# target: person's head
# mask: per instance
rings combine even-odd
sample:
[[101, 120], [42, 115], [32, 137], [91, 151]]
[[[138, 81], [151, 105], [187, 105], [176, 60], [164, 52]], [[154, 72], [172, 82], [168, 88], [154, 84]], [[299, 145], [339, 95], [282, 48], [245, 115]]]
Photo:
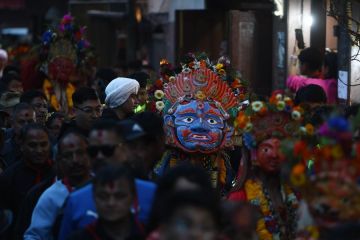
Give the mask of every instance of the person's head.
[[73, 103], [74, 105], [76, 122], [79, 127], [86, 129], [90, 129], [96, 119], [97, 120], [101, 116], [102, 110], [102, 106], [100, 102], [99, 98], [94, 89], [86, 87], [83, 87], [76, 90], [72, 96]]
[[91, 169], [90, 161], [89, 157], [87, 153], [87, 148], [88, 144], [86, 138], [78, 132], [74, 131], [70, 131], [65, 133], [61, 138], [58, 143], [58, 149], [57, 162], [61, 173], [64, 177], [68, 177], [70, 179], [81, 180], [86, 178], [89, 176]]
[[21, 93], [23, 92], [23, 88], [22, 83], [20, 77], [17, 73], [13, 72], [9, 72], [9, 73], [4, 74], [2, 78], [1, 79], [1, 92], [16, 92]]
[[146, 170], [146, 171], [150, 171], [154, 166], [156, 162], [160, 160], [165, 150], [165, 136], [163, 126], [163, 119], [155, 113], [149, 112], [143, 112], [133, 116], [132, 120], [140, 125], [144, 132], [144, 135], [125, 142], [131, 152], [131, 155], [135, 156], [140, 162], [136, 165], [142, 164]]
[[165, 201], [167, 201], [167, 196], [172, 193], [180, 191], [195, 190], [203, 190], [208, 192], [212, 192], [213, 190], [211, 182], [208, 173], [201, 168], [188, 164], [184, 164], [172, 168], [161, 177], [158, 182], [158, 185], [153, 205], [147, 230], [150, 232], [157, 228], [159, 223], [160, 217], [161, 212]]
[[30, 123], [34, 123], [36, 120], [36, 116], [34, 108], [29, 104], [27, 103], [18, 103], [13, 109], [11, 123], [13, 129], [16, 136], [19, 136], [20, 134], [21, 129], [26, 125]]
[[65, 117], [64, 114], [57, 112], [53, 112], [47, 120], [46, 122], [46, 126], [49, 132], [50, 138], [53, 141], [51, 142], [56, 142], [59, 136], [62, 126]]
[[137, 100], [137, 96], [140, 85], [136, 80], [128, 78], [123, 78], [119, 77], [111, 81], [108, 85], [105, 90], [106, 95], [105, 104], [110, 108], [114, 110], [118, 116], [118, 117], [122, 119], [133, 114], [138, 102]]
[[30, 91], [26, 91], [21, 95], [20, 100], [20, 102], [25, 103], [31, 104], [34, 109], [36, 113], [36, 122], [40, 124], [45, 125], [47, 119], [48, 111], [48, 103], [47, 99], [45, 95], [42, 91], [38, 90], [28, 90]]
[[241, 202], [227, 201], [222, 203], [222, 226], [225, 226], [222, 230], [223, 235], [231, 239], [241, 240], [245, 240], [258, 239], [254, 236], [258, 235], [256, 233], [257, 223], [261, 216], [259, 209], [255, 206], [250, 203], [246, 202]]
[[197, 190], [193, 190], [191, 191], [180, 191], [170, 195], [164, 205], [161, 216], [160, 227], [159, 226], [160, 235], [165, 239], [181, 240], [184, 239], [217, 239], [217, 236], [219, 225], [220, 214], [218, 197], [217, 198], [206, 192]]
[[4, 69], [7, 63], [8, 59], [8, 55], [6, 51], [2, 49], [0, 49], [0, 71]]
[[128, 78], [134, 79], [139, 82], [140, 87], [139, 90], [137, 97], [140, 105], [146, 104], [148, 99], [148, 95], [146, 87], [147, 87], [147, 83], [150, 77], [147, 73], [143, 72], [136, 72], [128, 76]]
[[176, 191], [185, 190], [204, 189], [208, 191], [212, 190], [211, 182], [208, 174], [201, 168], [191, 165], [185, 164], [174, 167], [167, 172], [160, 178], [157, 191], [157, 195], [163, 195]]
[[124, 150], [122, 134], [121, 130], [116, 122], [111, 120], [98, 120], [92, 127], [88, 137], [89, 143], [88, 152], [90, 157], [92, 161], [92, 165], [95, 171], [99, 169], [102, 166], [108, 164], [117, 164], [125, 162], [127, 158], [126, 151]]
[[338, 64], [337, 53], [331, 52], [326, 52], [324, 58], [323, 72], [325, 79], [337, 79], [338, 77]]
[[106, 223], [112, 223], [121, 221], [130, 217], [131, 215], [131, 208], [134, 201], [136, 197], [136, 192], [135, 187], [134, 178], [130, 170], [124, 167], [115, 165], [110, 165], [102, 168], [98, 171], [93, 181], [93, 192], [94, 200], [99, 218], [102, 221]]
[[50, 142], [49, 135], [45, 126], [35, 123], [31, 123], [22, 128], [20, 138], [22, 142], [21, 145], [21, 150], [24, 160], [32, 165], [44, 165], [49, 161], [50, 157]]
[[325, 92], [321, 86], [313, 84], [311, 84], [303, 87], [298, 90], [295, 97], [294, 102], [296, 105], [303, 104], [307, 104], [315, 106], [317, 105], [326, 104], [327, 100], [327, 97]]
[[285, 160], [285, 158], [281, 151], [280, 152], [281, 141], [280, 139], [272, 137], [263, 141], [257, 146], [256, 150], [251, 152], [251, 157], [253, 165], [254, 165], [264, 172], [268, 174], [277, 174], [281, 171], [281, 166]]
[[323, 58], [321, 53], [318, 48], [311, 47], [307, 48], [306, 48], [300, 52], [298, 58], [300, 62], [300, 73], [309, 77], [316, 77], [316, 74], [321, 71], [322, 64], [323, 62]]

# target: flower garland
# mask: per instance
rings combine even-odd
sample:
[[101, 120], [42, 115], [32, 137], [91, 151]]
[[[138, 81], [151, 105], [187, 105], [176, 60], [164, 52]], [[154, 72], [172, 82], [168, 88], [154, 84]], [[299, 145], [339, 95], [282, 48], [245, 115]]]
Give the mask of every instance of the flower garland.
[[252, 204], [259, 207], [263, 216], [258, 222], [256, 231], [257, 231], [260, 240], [271, 240], [282, 239], [283, 234], [281, 225], [286, 225], [287, 227], [286, 231], [287, 239], [291, 239], [295, 236], [296, 224], [296, 210], [298, 207], [298, 201], [296, 196], [289, 186], [283, 184], [281, 191], [282, 191], [287, 209], [287, 219], [286, 223], [281, 224], [282, 221], [280, 217], [273, 208], [270, 198], [267, 193], [267, 189], [265, 189], [262, 183], [258, 180], [250, 179], [245, 182], [245, 190], [247, 197], [248, 201]]

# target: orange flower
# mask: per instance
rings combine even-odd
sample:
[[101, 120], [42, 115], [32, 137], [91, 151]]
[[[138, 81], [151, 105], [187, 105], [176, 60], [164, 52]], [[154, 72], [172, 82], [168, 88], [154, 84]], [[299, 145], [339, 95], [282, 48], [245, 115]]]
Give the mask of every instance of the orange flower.
[[240, 95], [239, 93], [239, 98], [241, 101], [245, 100], [245, 94], [241, 93]]
[[296, 164], [292, 170], [292, 173], [295, 175], [299, 175], [305, 172], [305, 166], [303, 164], [299, 163], [297, 164]]
[[238, 88], [242, 86], [241, 83], [242, 82], [238, 79], [236, 79], [232, 82], [231, 87], [234, 88]]
[[314, 126], [311, 124], [306, 124], [305, 127], [307, 134], [312, 135], [314, 134]]
[[267, 108], [266, 107], [262, 107], [259, 112], [260, 115], [265, 115], [267, 111]]
[[236, 121], [238, 125], [238, 127], [242, 129], [245, 128], [246, 125], [249, 121], [250, 120], [248, 116], [246, 116], [244, 112], [240, 111], [238, 114], [238, 115], [236, 119]]
[[206, 64], [205, 60], [201, 60], [200, 63], [200, 67], [202, 68], [206, 68]]

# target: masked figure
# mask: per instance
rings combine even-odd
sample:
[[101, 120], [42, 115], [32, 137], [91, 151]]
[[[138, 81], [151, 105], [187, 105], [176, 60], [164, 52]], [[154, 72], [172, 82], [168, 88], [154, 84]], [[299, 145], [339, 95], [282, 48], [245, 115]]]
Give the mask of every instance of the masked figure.
[[297, 138], [301, 132], [302, 109], [299, 107], [294, 107], [291, 99], [282, 95], [281, 93], [274, 93], [268, 102], [254, 101], [244, 112], [240, 112], [236, 120], [236, 126], [243, 136], [244, 145], [240, 168], [234, 187], [229, 195], [229, 199], [235, 201], [246, 201], [258, 207], [261, 212], [261, 218], [257, 224], [257, 232], [259, 239], [263, 240], [282, 239], [294, 239], [296, 231], [298, 200], [290, 185], [282, 182], [280, 176], [281, 168], [286, 159], [280, 148], [282, 139]]
[[85, 28], [75, 25], [73, 17], [68, 14], [63, 17], [57, 29], [51, 29], [45, 32], [42, 37], [42, 43], [40, 57], [42, 61], [40, 71], [44, 72], [47, 77], [43, 83], [43, 90], [47, 97], [52, 107], [57, 111], [62, 111], [70, 114], [73, 106], [72, 99], [71, 98], [76, 86], [84, 85], [92, 75], [91, 71], [94, 69], [94, 56], [91, 50], [89, 42], [85, 39], [84, 34]]
[[289, 162], [290, 170], [287, 175], [293, 185], [300, 189], [304, 200], [301, 206], [301, 217], [299, 222], [302, 223], [302, 217], [309, 213], [312, 221], [307, 221], [299, 227], [298, 239], [360, 239], [360, 233], [358, 220], [360, 216], [360, 189], [359, 185], [360, 169], [359, 161], [360, 159], [360, 146], [358, 142], [353, 142], [353, 133], [351, 130], [351, 125], [348, 120], [341, 117], [331, 117], [321, 126], [317, 129], [316, 140], [317, 145], [313, 143], [312, 139], [306, 139], [289, 144]]
[[[207, 170], [211, 177], [214, 187], [223, 187], [227, 182], [231, 182], [230, 165], [228, 156], [224, 150], [233, 146], [233, 129], [232, 122], [240, 107], [239, 89], [242, 85], [235, 87], [231, 87], [226, 79], [231, 79], [232, 82], [240, 82], [238, 75], [231, 77], [230, 74], [226, 75], [225, 69], [231, 66], [220, 63], [216, 65], [211, 65], [210, 61], [205, 57], [198, 58], [190, 54], [188, 61], [182, 64], [182, 71], [177, 74], [168, 70], [166, 76], [163, 75], [163, 91], [159, 90], [155, 91], [155, 96], [158, 100], [155, 107], [163, 113], [165, 124], [166, 142], [170, 149], [155, 169], [156, 174], [161, 175], [168, 168], [184, 163], [188, 163], [201, 166]], [[169, 63], [164, 62], [162, 68]]]

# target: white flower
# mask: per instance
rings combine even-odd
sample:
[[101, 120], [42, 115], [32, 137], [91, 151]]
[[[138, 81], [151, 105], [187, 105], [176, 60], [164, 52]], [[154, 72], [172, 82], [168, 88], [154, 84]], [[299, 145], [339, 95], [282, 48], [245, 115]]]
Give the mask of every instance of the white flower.
[[173, 76], [172, 76], [168, 78], [170, 79], [168, 80], [171, 82], [173, 82], [177, 79]]
[[284, 100], [286, 102], [291, 101], [291, 98], [289, 97], [285, 97]]
[[162, 111], [165, 106], [165, 105], [163, 101], [157, 101], [156, 104], [156, 108], [158, 111]]
[[251, 104], [253, 111], [257, 112], [261, 110], [263, 106], [263, 102], [259, 101], [255, 101]]
[[282, 94], [277, 94], [275, 97], [278, 101], [282, 99]]
[[284, 101], [278, 101], [276, 107], [278, 111], [283, 111], [284, 110], [286, 105]]
[[161, 100], [164, 96], [164, 92], [161, 90], [156, 90], [154, 94], [155, 98]]
[[300, 112], [295, 110], [296, 111], [293, 111], [291, 115], [294, 120], [299, 120], [301, 117], [301, 113]]

